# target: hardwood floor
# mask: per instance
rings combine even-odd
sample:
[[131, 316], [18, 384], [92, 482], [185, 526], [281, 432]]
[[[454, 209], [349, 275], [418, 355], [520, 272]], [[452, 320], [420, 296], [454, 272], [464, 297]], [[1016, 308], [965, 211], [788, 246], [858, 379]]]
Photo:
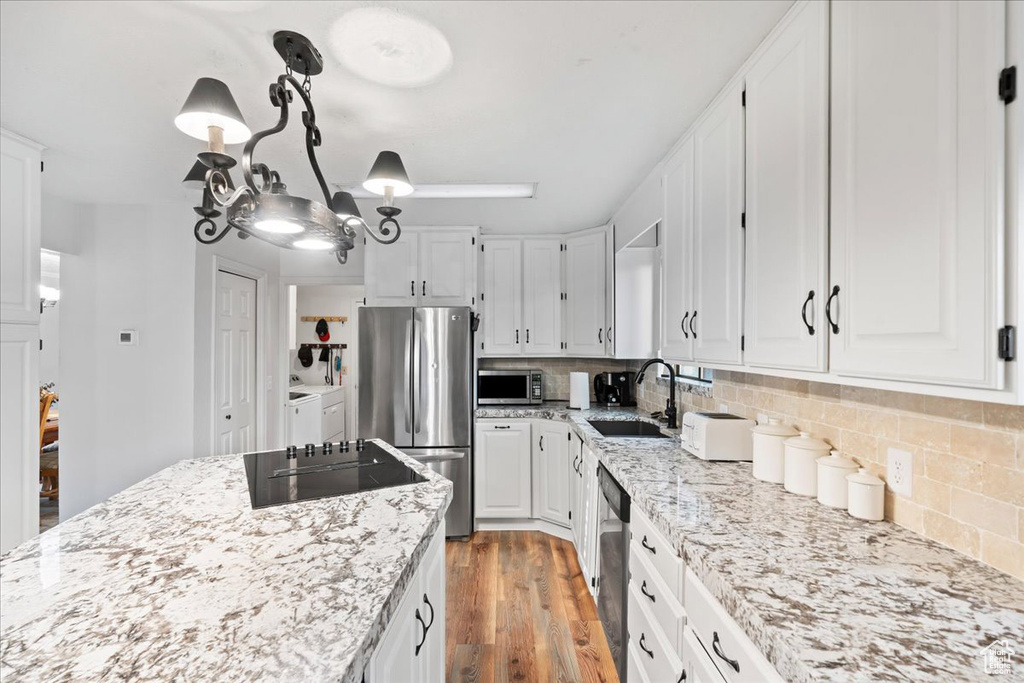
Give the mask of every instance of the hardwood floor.
[[528, 531], [478, 531], [468, 542], [454, 541], [447, 542], [447, 680], [473, 682], [618, 681], [615, 668], [593, 601], [588, 591], [572, 543], [539, 532]]

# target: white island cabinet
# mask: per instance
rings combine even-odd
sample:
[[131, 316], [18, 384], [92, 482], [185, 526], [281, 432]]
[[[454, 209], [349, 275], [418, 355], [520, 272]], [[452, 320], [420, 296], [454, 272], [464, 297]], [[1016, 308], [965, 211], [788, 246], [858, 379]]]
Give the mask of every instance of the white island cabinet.
[[446, 647], [445, 620], [446, 587], [445, 572], [445, 526], [442, 520], [406, 589], [404, 597], [389, 622], [384, 633], [373, 654], [365, 678], [366, 683], [389, 683], [403, 681], [422, 681], [426, 683], [444, 680]]

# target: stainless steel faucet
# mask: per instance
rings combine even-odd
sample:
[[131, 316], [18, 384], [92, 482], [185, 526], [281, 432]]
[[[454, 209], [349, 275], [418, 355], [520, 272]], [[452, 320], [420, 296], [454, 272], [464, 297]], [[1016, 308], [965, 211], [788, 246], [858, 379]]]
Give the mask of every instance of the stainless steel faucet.
[[669, 374], [670, 394], [666, 408], [664, 412], [668, 422], [667, 427], [671, 429], [677, 428], [676, 384], [675, 382], [676, 376], [674, 369], [669, 363], [660, 358], [656, 358], [646, 361], [640, 368], [635, 379], [635, 383], [639, 385], [643, 382], [645, 371], [653, 364], [659, 363], [668, 368]]

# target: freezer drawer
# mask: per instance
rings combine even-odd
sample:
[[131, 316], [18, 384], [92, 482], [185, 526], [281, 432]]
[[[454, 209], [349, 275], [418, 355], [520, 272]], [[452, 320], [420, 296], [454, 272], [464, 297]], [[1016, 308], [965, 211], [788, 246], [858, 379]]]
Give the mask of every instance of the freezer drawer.
[[472, 534], [472, 463], [471, 448], [426, 448], [422, 449], [406, 448], [399, 449], [404, 453], [429, 467], [430, 469], [453, 482], [453, 498], [446, 514], [446, 533], [448, 537], [464, 537]]

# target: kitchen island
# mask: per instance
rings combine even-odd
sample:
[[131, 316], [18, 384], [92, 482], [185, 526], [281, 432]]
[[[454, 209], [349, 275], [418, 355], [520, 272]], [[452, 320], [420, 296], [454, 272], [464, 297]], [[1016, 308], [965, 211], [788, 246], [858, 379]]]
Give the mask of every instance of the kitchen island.
[[426, 478], [426, 482], [255, 510], [251, 507], [242, 455], [183, 460], [6, 553], [0, 560], [0, 615], [4, 627], [0, 644], [0, 677], [4, 680], [186, 680], [359, 681], [442, 522], [452, 494], [452, 483], [382, 442], [376, 442]]
[[604, 437], [587, 420], [643, 420], [641, 412], [631, 408], [570, 410], [563, 402], [528, 408], [490, 407], [476, 410], [477, 419], [565, 421], [632, 498], [632, 502], [669, 542], [676, 553], [785, 681], [920, 681], [985, 680], [982, 649], [998, 639], [1019, 644], [1024, 633], [1024, 583], [891, 522], [865, 522], [752, 477], [750, 462], [705, 462], [683, 450], [678, 439]]

